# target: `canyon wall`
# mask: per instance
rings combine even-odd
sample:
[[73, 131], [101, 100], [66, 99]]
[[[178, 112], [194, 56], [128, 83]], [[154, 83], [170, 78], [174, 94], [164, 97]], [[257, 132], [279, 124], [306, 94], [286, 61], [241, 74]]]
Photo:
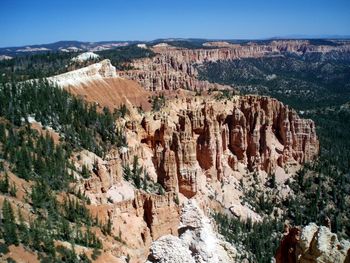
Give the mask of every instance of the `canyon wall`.
[[219, 181], [223, 174], [223, 165], [228, 164], [234, 171], [238, 169], [238, 164], [242, 164], [251, 171], [264, 171], [269, 174], [275, 173], [277, 166], [282, 167], [296, 166], [313, 160], [318, 154], [319, 146], [313, 121], [299, 118], [296, 112], [274, 99], [266, 97], [246, 96], [236, 98], [230, 102], [209, 102], [203, 101], [196, 103], [192, 100], [187, 100], [187, 108], [178, 111], [178, 119], [171, 125], [168, 118], [162, 118], [160, 127], [152, 132], [148, 128], [150, 120], [144, 119], [142, 123], [144, 128], [148, 133], [142, 141], [151, 146], [154, 152], [154, 162], [160, 183], [169, 191], [178, 190], [187, 197], [191, 197], [196, 194], [198, 185], [198, 175], [205, 171], [206, 176]]
[[147, 90], [156, 91], [182, 89], [196, 90], [223, 89], [228, 88], [219, 84], [210, 83], [197, 78], [198, 73], [195, 66], [207, 62], [212, 62], [245, 58], [256, 58], [266, 56], [272, 56], [281, 55], [286, 52], [301, 55], [315, 53], [326, 53], [335, 52], [350, 53], [350, 45], [329, 46], [323, 45], [313, 45], [305, 40], [286, 40], [282, 41], [273, 41], [268, 44], [262, 44], [250, 43], [243, 45], [220, 42], [208, 42], [203, 45], [208, 48], [194, 49], [179, 48], [165, 44], [158, 44], [151, 49], [157, 54], [154, 58], [139, 59], [132, 62], [131, 66], [135, 69], [119, 72], [120, 75], [134, 80], [138, 82]]

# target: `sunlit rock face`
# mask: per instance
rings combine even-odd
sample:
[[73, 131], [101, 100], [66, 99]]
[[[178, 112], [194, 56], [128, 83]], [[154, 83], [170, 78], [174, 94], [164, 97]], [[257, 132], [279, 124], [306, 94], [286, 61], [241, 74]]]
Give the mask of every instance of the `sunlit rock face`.
[[226, 105], [218, 102], [188, 103], [188, 108], [179, 110], [176, 120], [164, 119], [156, 130], [144, 140], [154, 150], [154, 162], [160, 180], [167, 190], [178, 190], [187, 197], [193, 197], [198, 189], [198, 177], [204, 170], [208, 176], [219, 181], [223, 175], [223, 167], [228, 165], [233, 170], [237, 170], [238, 164], [244, 165], [251, 171], [264, 171], [270, 174], [275, 172], [278, 167], [296, 166], [313, 160], [318, 154], [319, 146], [313, 121], [299, 118], [295, 111], [287, 107], [277, 100], [265, 97], [248, 96], [240, 97]]

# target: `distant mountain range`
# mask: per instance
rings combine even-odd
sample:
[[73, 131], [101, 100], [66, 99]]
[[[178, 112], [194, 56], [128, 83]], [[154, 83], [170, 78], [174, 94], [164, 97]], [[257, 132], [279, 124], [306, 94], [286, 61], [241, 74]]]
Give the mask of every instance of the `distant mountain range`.
[[191, 43], [194, 46], [199, 47], [204, 43], [210, 41], [226, 41], [231, 43], [244, 44], [253, 41], [259, 43], [266, 43], [266, 41], [279, 40], [286, 39], [284, 40], [293, 39], [308, 39], [313, 40], [318, 39], [322, 41], [329, 39], [335, 39], [339, 40], [350, 39], [350, 36], [328, 35], [317, 36], [295, 35], [288, 35], [290, 36], [268, 38], [264, 39], [212, 39], [190, 38], [163, 38], [150, 41], [106, 41], [94, 42], [72, 41], [62, 41], [46, 44], [31, 45], [12, 47], [8, 47], [0, 48], [0, 56], [4, 59], [19, 55], [33, 54], [59, 51], [64, 52], [96, 51], [106, 50], [129, 45], [141, 43], [146, 43], [152, 45], [163, 42]]

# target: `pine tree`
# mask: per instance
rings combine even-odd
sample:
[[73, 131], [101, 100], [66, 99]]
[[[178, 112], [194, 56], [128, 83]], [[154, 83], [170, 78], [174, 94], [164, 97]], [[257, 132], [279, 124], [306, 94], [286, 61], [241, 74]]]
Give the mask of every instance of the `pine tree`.
[[138, 158], [135, 154], [133, 161], [133, 166], [132, 170], [133, 178], [135, 186], [139, 189], [141, 188], [141, 179], [142, 167], [139, 167], [138, 160]]
[[109, 234], [107, 235], [111, 235], [112, 229], [112, 222], [109, 216], [107, 223], [102, 227], [102, 231], [105, 235]]
[[144, 173], [143, 184], [143, 190], [147, 192], [148, 186], [148, 175], [145, 171]]
[[19, 244], [16, 230], [17, 228], [13, 211], [11, 205], [7, 199], [5, 199], [2, 210], [3, 216], [3, 234], [6, 244], [10, 245], [13, 244], [17, 245]]
[[30, 245], [29, 244], [29, 233], [27, 225], [24, 222], [23, 216], [20, 210], [18, 210], [19, 225], [18, 228], [19, 234], [19, 238], [21, 242], [22, 243], [26, 246]]
[[13, 183], [10, 187], [9, 192], [10, 196], [15, 197], [16, 197], [17, 189], [16, 185], [14, 184]]
[[82, 169], [82, 173], [81, 173], [83, 178], [87, 179], [88, 178], [90, 177], [90, 173], [88, 167], [84, 164], [83, 163]]
[[8, 193], [9, 184], [8, 175], [6, 172], [4, 179], [1, 179], [0, 182], [0, 192], [5, 193], [5, 194]]

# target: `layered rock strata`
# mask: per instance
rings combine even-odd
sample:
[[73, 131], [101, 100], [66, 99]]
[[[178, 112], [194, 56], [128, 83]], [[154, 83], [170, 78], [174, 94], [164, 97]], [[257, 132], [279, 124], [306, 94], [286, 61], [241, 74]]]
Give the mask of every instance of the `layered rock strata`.
[[216, 102], [210, 103], [203, 101], [196, 103], [192, 101], [187, 101], [187, 108], [179, 111], [175, 122], [170, 121], [167, 117], [162, 118], [159, 128], [153, 131], [149, 131], [149, 124], [152, 120], [143, 119], [142, 123], [146, 133], [143, 142], [151, 146], [154, 152], [154, 163], [160, 183], [169, 191], [179, 191], [187, 197], [195, 196], [199, 184], [198, 179], [199, 174], [205, 173], [207, 177], [220, 181], [223, 174], [223, 166], [228, 164], [232, 170], [237, 170], [240, 163], [245, 166], [251, 171], [257, 171], [261, 170], [271, 174], [275, 172], [277, 167], [285, 168], [289, 166], [296, 166], [313, 160], [318, 153], [319, 146], [313, 121], [299, 118], [296, 112], [274, 99], [266, 97], [247, 96], [236, 98], [230, 102]]

